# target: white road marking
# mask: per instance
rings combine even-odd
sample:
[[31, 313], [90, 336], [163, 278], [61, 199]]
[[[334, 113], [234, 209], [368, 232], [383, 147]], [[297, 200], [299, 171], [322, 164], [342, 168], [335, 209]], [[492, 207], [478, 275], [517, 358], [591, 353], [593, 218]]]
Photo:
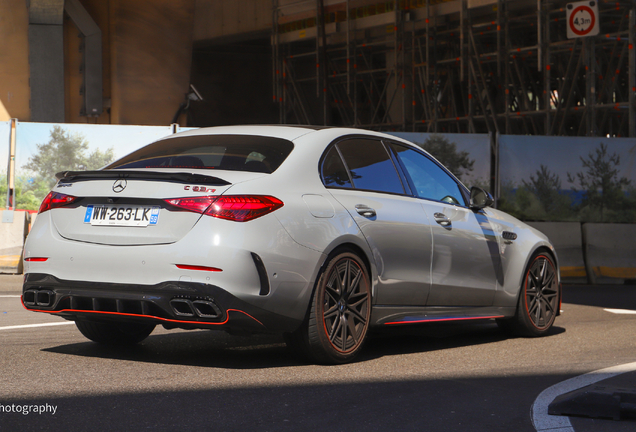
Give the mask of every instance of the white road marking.
[[531, 418], [534, 426], [537, 432], [547, 431], [554, 432], [575, 432], [567, 416], [553, 416], [548, 414], [548, 405], [558, 396], [615, 376], [628, 372], [636, 371], [636, 362], [633, 363], [623, 364], [587, 373], [556, 384], [542, 392], [535, 401], [531, 409]]
[[636, 314], [636, 310], [632, 310], [614, 309], [604, 309], [605, 311], [616, 314]]
[[22, 296], [20, 295], [0, 295], [0, 298], [19, 298]]
[[0, 331], [3, 330], [21, 329], [26, 328], [32, 328], [39, 327], [52, 326], [67, 325], [74, 324], [74, 322], [54, 322], [50, 323], [32, 324], [24, 325], [20, 325], [10, 326], [0, 327]]

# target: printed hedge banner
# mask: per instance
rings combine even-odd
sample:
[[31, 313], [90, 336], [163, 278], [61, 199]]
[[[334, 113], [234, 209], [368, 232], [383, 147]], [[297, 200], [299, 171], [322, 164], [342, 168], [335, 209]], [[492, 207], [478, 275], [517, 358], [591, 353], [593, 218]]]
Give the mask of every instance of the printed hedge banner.
[[[170, 126], [141, 126], [35, 123], [19, 122], [16, 129], [16, 209], [37, 210], [42, 200], [55, 183], [55, 173], [68, 170], [91, 170], [98, 169], [119, 158], [145, 145], [172, 133]], [[0, 130], [0, 208], [5, 207], [7, 184], [10, 122], [1, 122]]]
[[498, 207], [523, 220], [636, 223], [636, 138], [570, 137], [501, 136], [499, 142], [500, 155], [499, 164], [500, 198]]
[[[504, 135], [498, 137], [499, 155], [499, 188], [498, 207], [525, 221], [564, 221], [636, 223], [636, 138], [555, 137]], [[16, 200], [18, 209], [37, 210], [41, 201], [55, 183], [55, 173], [60, 171], [97, 169], [143, 146], [171, 133], [170, 126], [138, 126], [32, 123], [18, 122], [16, 134]], [[406, 139], [424, 148], [446, 166], [468, 187], [475, 185], [490, 190], [490, 136], [481, 134], [440, 134], [396, 132], [392, 134]], [[0, 122], [0, 210], [6, 206], [8, 157], [9, 153], [10, 122]]]

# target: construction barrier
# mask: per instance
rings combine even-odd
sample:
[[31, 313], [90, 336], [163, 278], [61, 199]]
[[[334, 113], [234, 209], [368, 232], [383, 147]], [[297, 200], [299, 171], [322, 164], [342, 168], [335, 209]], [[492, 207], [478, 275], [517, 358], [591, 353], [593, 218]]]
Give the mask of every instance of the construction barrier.
[[587, 283], [587, 275], [583, 252], [583, 241], [581, 224], [577, 222], [528, 222], [528, 224], [545, 234], [550, 240], [556, 250], [559, 262], [562, 281], [572, 283]]
[[636, 280], [636, 224], [613, 224], [585, 223], [583, 227], [583, 240], [585, 249], [586, 267], [590, 283], [594, 284], [611, 283], [622, 283], [629, 281]]
[[28, 232], [30, 215], [25, 211], [20, 211], [2, 210], [0, 214], [0, 273], [18, 274], [22, 273], [22, 252], [25, 239]]

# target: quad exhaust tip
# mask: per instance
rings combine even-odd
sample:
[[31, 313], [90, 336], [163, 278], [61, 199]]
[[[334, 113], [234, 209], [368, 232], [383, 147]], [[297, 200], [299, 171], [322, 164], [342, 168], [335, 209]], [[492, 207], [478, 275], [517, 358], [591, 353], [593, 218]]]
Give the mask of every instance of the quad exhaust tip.
[[196, 300], [192, 301], [188, 299], [178, 298], [169, 301], [175, 315], [183, 317], [194, 317], [196, 316], [202, 318], [219, 318], [222, 314], [222, 313], [216, 304], [211, 301], [205, 300]]
[[50, 307], [54, 304], [55, 298], [55, 293], [50, 290], [45, 290], [29, 289], [23, 293], [23, 301], [26, 306], [31, 306]]

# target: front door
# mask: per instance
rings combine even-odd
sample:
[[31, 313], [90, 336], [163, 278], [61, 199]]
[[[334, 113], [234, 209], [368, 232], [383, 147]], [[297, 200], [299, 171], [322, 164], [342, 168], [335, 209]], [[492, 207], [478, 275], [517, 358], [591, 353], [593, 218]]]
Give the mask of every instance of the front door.
[[498, 245], [485, 211], [476, 212], [469, 208], [457, 181], [439, 165], [423, 153], [399, 144], [391, 144], [399, 161], [409, 176], [409, 181], [423, 208], [431, 222], [433, 237], [432, 283], [427, 302], [428, 306], [492, 306], [498, 281], [502, 284], [502, 268]]

